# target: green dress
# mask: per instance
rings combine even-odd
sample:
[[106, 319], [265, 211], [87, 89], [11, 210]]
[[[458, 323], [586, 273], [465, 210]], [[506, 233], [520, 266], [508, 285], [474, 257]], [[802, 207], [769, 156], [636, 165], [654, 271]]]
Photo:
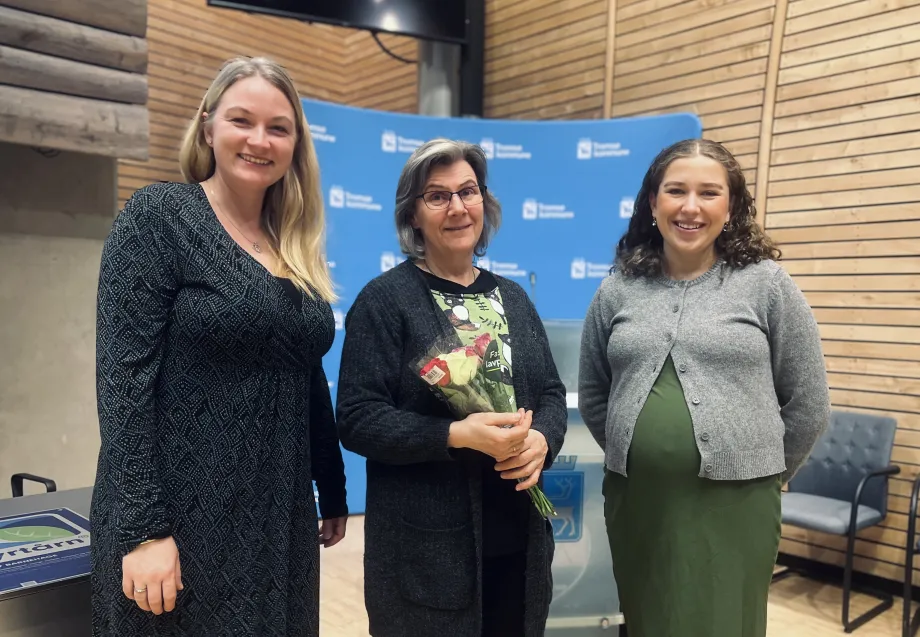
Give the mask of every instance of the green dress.
[[691, 417], [673, 362], [669, 356], [636, 422], [627, 462], [627, 477], [607, 471], [604, 478], [605, 514], [615, 577], [629, 637], [765, 637], [766, 631], [767, 598], [781, 533], [781, 476], [741, 481], [715, 481], [698, 477], [701, 459], [695, 441]]

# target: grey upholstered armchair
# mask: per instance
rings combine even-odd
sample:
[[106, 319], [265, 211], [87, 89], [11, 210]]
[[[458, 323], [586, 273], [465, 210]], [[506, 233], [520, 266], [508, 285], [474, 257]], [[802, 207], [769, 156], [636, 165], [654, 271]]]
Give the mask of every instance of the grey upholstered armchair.
[[[782, 500], [782, 520], [784, 524], [848, 537], [844, 571], [842, 621], [845, 632], [849, 633], [891, 607], [894, 599], [890, 594], [862, 588], [858, 589], [880, 599], [879, 603], [852, 621], [849, 616], [854, 550], [856, 535], [859, 531], [882, 522], [887, 514], [888, 477], [900, 472], [898, 467], [890, 463], [897, 422], [893, 418], [859, 413], [834, 411], [827, 431], [819, 440], [806, 463], [790, 482]], [[774, 575], [774, 582], [793, 573], [806, 574], [799, 570], [787, 569]]]

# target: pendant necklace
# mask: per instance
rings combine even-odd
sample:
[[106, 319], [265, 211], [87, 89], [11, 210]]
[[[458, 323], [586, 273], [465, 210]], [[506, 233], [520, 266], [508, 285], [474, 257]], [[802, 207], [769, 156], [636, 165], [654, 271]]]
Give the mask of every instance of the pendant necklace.
[[214, 193], [213, 188], [209, 188], [214, 202], [217, 206], [218, 211], [222, 213], [245, 239], [251, 243], [252, 247], [257, 253], [263, 252], [259, 243], [250, 239], [234, 222], [228, 215], [224, 214], [221, 207], [217, 202], [216, 197]]

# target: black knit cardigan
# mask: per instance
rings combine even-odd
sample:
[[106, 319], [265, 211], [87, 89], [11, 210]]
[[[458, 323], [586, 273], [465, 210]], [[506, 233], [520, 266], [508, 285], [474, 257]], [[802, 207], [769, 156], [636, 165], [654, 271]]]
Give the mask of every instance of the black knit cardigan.
[[[365, 601], [373, 637], [477, 636], [481, 635], [482, 483], [479, 457], [472, 451], [447, 448], [448, 427], [455, 419], [412, 370], [411, 361], [422, 355], [435, 340], [454, 331], [444, 313], [437, 308], [421, 271], [409, 260], [368, 282], [348, 312], [337, 396], [337, 422], [343, 447], [367, 458], [367, 480], [365, 526]], [[533, 411], [532, 427], [544, 434], [549, 447], [545, 468], [549, 468], [562, 446], [567, 424], [566, 390], [558, 375], [541, 319], [523, 289], [515, 282], [496, 276], [509, 328], [514, 360], [513, 382], [518, 406]], [[551, 524], [532, 509], [528, 530], [526, 584], [525, 631], [528, 637], [543, 636], [552, 594], [552, 564], [554, 545]]]

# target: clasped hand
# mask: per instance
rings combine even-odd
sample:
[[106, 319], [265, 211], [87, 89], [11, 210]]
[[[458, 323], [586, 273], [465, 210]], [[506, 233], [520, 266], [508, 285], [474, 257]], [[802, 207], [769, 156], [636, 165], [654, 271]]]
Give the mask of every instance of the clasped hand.
[[448, 445], [454, 447], [465, 447], [475, 449], [496, 459], [496, 470], [502, 472], [502, 478], [512, 480], [525, 479], [516, 486], [516, 490], [524, 490], [536, 485], [543, 467], [548, 448], [545, 438], [542, 433], [531, 428], [533, 412], [520, 409], [514, 413], [477, 413], [451, 425]]

